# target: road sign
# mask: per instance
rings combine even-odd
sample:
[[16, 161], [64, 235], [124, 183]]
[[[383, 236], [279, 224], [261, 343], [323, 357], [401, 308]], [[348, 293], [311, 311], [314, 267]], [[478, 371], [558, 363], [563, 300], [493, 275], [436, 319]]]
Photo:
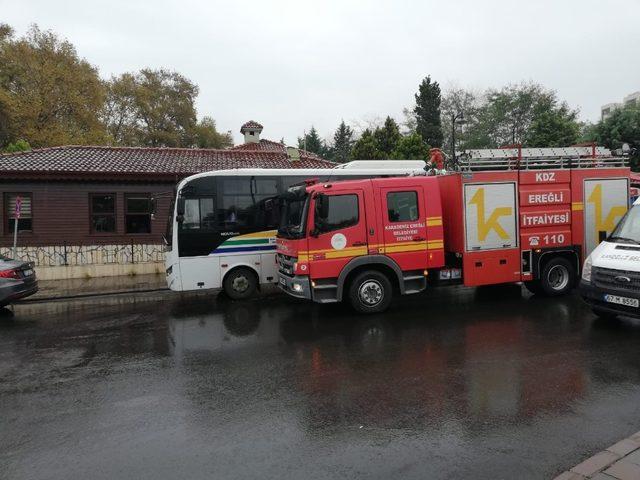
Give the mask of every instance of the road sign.
[[20, 196], [17, 196], [16, 199], [15, 204], [14, 217], [17, 221], [20, 218], [21, 214], [21, 212], [22, 200]]

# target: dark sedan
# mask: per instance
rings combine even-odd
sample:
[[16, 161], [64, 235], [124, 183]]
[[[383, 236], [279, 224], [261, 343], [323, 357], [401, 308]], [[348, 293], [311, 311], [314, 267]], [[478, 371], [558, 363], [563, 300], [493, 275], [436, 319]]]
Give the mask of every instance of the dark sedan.
[[18, 260], [14, 260], [0, 255], [0, 307], [6, 306], [16, 300], [32, 295], [38, 291], [38, 285], [35, 272], [32, 263]]

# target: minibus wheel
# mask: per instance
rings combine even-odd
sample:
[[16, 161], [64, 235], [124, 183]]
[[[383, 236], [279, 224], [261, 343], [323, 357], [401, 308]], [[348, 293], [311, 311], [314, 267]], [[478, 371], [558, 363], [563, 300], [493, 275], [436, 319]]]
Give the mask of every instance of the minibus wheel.
[[240, 267], [233, 270], [226, 275], [224, 279], [223, 286], [225, 293], [231, 298], [236, 300], [249, 298], [255, 293], [257, 286], [257, 278], [255, 272], [248, 268], [244, 267]]

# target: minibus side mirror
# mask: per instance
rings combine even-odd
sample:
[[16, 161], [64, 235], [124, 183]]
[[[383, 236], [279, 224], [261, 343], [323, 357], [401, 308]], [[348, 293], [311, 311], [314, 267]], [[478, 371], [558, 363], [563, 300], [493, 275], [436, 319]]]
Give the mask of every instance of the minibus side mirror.
[[185, 198], [181, 196], [177, 198], [176, 213], [177, 215], [176, 220], [181, 223], [184, 219], [185, 209]]

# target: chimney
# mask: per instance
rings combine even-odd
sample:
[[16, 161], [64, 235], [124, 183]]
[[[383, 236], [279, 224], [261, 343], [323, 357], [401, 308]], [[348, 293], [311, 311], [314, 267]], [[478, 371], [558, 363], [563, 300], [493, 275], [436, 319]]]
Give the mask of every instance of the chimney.
[[260, 134], [263, 130], [263, 126], [257, 122], [250, 120], [241, 126], [240, 132], [244, 135], [244, 139], [245, 143], [258, 143], [260, 140]]
[[300, 161], [300, 152], [298, 148], [292, 147], [288, 146], [290, 147], [286, 147], [287, 154], [290, 162], [295, 162]]

